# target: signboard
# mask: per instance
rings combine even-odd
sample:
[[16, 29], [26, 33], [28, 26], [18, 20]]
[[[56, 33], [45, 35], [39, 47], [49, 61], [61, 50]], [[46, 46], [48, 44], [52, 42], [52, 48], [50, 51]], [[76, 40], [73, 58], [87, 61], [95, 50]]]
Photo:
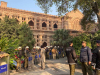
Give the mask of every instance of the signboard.
[[7, 70], [7, 64], [3, 65], [1, 65], [0, 68], [0, 73], [6, 72]]

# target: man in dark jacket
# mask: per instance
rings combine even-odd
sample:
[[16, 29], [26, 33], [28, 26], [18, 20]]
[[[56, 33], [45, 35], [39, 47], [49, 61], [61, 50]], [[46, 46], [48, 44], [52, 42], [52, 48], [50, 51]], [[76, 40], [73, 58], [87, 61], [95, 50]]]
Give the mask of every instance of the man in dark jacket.
[[[100, 41], [98, 41], [96, 42], [97, 48], [93, 51], [92, 64], [94, 67], [96, 65], [96, 75], [100, 75]], [[95, 68], [95, 67], [93, 68], [94, 70]]]
[[92, 73], [91, 66], [92, 56], [91, 49], [90, 48], [86, 46], [86, 41], [83, 41], [82, 44], [82, 46], [80, 54], [80, 61], [82, 65], [82, 69], [83, 75], [87, 75], [87, 73], [90, 75], [94, 75]]
[[66, 50], [66, 54], [68, 61], [70, 69], [70, 75], [74, 75], [75, 71], [75, 67], [77, 59], [77, 56], [74, 48], [73, 47], [73, 43], [71, 42], [68, 44], [70, 45]]

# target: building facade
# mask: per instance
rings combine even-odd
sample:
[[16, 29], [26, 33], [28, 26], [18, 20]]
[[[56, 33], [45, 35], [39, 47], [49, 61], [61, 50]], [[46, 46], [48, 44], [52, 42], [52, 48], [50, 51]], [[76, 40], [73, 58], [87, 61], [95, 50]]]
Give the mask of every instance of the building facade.
[[55, 30], [62, 29], [70, 30], [70, 32], [72, 35], [76, 35], [78, 33], [76, 32], [81, 32], [83, 31], [81, 26], [80, 23], [81, 19], [83, 18], [83, 14], [78, 10], [76, 11], [72, 11], [68, 13], [62, 17], [60, 17], [52, 15], [47, 14], [39, 13], [28, 11], [18, 9], [12, 8], [7, 7], [7, 2], [1, 1], [0, 12], [0, 20], [4, 18], [2, 17], [8, 16], [10, 18], [16, 18], [19, 23], [26, 22], [28, 24], [29, 24], [30, 27], [32, 32], [33, 32], [33, 35], [36, 40], [36, 42], [35, 46], [39, 46], [43, 45], [46, 46], [50, 46], [50, 42], [54, 39], [52, 39], [52, 35], [53, 35]]

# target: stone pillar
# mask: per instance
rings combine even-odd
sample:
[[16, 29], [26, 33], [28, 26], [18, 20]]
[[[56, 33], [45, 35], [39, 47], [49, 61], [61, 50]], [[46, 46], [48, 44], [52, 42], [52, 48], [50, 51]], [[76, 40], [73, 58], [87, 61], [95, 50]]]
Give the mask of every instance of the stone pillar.
[[54, 25], [52, 20], [51, 23], [52, 31], [54, 31]]
[[47, 31], [49, 31], [49, 20], [47, 18]]
[[35, 43], [36, 41], [35, 46], [37, 46], [37, 35], [34, 35], [35, 41]]
[[37, 27], [36, 18], [34, 18], [34, 28], [36, 31]]
[[50, 38], [48, 34], [47, 37], [47, 46], [50, 46]]
[[42, 44], [42, 34], [41, 36], [40, 34], [39, 39], [40, 47]]
[[40, 30], [42, 30], [42, 19], [40, 19], [40, 25], [39, 23], [40, 27]]

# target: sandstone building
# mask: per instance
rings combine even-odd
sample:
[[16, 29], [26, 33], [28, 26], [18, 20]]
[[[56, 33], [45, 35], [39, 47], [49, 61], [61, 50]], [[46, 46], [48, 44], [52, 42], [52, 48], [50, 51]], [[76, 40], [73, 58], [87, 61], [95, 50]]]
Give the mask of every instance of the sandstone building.
[[62, 29], [71, 30], [69, 31], [73, 34], [71, 35], [75, 35], [78, 33], [76, 32], [81, 32], [82, 30], [82, 26], [81, 28], [80, 22], [83, 16], [83, 15], [79, 10], [75, 11], [72, 11], [68, 13], [62, 17], [60, 17], [52, 15], [47, 14], [39, 13], [28, 11], [18, 9], [12, 8], [7, 7], [7, 2], [1, 1], [0, 12], [0, 19], [4, 19], [2, 18], [6, 16], [5, 15], [9, 17], [9, 18], [13, 18], [13, 17], [17, 19], [20, 23], [25, 22], [28, 24], [29, 24], [30, 27], [33, 33], [34, 38], [36, 39], [36, 43], [35, 46], [39, 46], [43, 45], [46, 46], [50, 46], [50, 41], [54, 40], [51, 38], [54, 33], [53, 32], [58, 29]]

